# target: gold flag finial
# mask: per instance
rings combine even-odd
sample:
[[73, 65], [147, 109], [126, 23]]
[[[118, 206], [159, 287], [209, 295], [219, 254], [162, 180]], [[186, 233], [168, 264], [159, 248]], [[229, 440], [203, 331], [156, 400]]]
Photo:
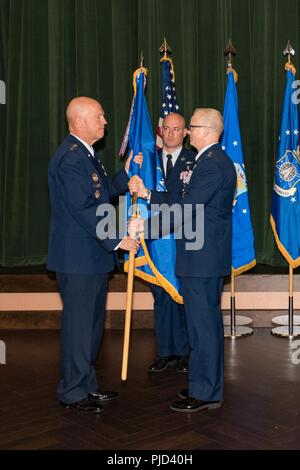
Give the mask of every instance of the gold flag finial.
[[287, 63], [285, 65], [285, 69], [286, 71], [289, 70], [295, 75], [296, 74], [296, 70], [292, 62], [291, 57], [295, 55], [295, 51], [292, 46], [290, 41], [289, 39], [287, 45], [283, 53], [283, 55], [288, 57]]
[[167, 55], [172, 53], [172, 49], [171, 48], [167, 42], [165, 37], [164, 36], [164, 41], [160, 47], [159, 50], [160, 53], [164, 53], [164, 58], [168, 57], [169, 56]]
[[284, 51], [283, 50], [283, 54], [284, 56], [288, 55], [288, 64], [291, 64], [291, 55], [293, 56], [295, 55], [295, 51], [292, 46], [290, 41], [289, 39], [286, 47]]
[[227, 45], [224, 51], [224, 55], [227, 57], [227, 62], [229, 67], [233, 66], [232, 65], [232, 56], [235, 56], [237, 52], [232, 43], [231, 38], [229, 38]]
[[143, 68], [144, 59], [143, 52], [144, 51], [141, 51], [140, 66], [140, 68]]

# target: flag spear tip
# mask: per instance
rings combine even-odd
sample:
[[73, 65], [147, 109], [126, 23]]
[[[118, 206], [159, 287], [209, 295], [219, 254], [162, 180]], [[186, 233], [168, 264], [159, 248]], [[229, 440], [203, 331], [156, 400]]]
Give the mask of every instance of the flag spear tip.
[[293, 55], [294, 57], [295, 53], [295, 49], [294, 51], [293, 47], [289, 39], [286, 47], [283, 52], [284, 56], [289, 55]]
[[167, 42], [165, 37], [164, 36], [164, 40], [162, 44], [159, 49], [159, 52], [164, 54], [164, 57], [167, 57], [172, 51], [172, 50], [168, 43]]
[[144, 59], [143, 52], [144, 51], [141, 51], [140, 66], [140, 68], [143, 68]]
[[227, 45], [224, 51], [224, 54], [227, 58], [228, 67], [232, 65], [232, 56], [234, 56], [238, 53], [237, 52], [233, 45], [231, 38], [229, 38]]
[[227, 56], [230, 52], [232, 55], [236, 55], [237, 52], [233, 45], [231, 38], [229, 38], [228, 41], [227, 45], [224, 51], [224, 55], [226, 55]]

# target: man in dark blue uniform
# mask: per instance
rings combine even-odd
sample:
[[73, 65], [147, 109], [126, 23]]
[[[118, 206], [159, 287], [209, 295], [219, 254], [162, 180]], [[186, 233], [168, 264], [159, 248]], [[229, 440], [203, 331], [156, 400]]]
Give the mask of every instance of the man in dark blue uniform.
[[[139, 196], [148, 199], [152, 204], [165, 202], [169, 205], [179, 203], [183, 213], [189, 207], [189, 220], [181, 218], [180, 225], [186, 229], [186, 222], [191, 222], [193, 230], [197, 227], [198, 205], [204, 205], [203, 221], [200, 227], [203, 231], [204, 241], [202, 248], [199, 239], [200, 232], [195, 232], [194, 241], [187, 236], [184, 229], [182, 238], [177, 240], [176, 273], [181, 281], [187, 322], [190, 351], [189, 366], [189, 386], [178, 394], [182, 400], [172, 403], [171, 410], [182, 412], [192, 412], [220, 407], [222, 403], [224, 378], [223, 373], [223, 325], [220, 305], [223, 277], [231, 273], [232, 211], [232, 205], [236, 183], [236, 171], [232, 162], [222, 149], [218, 142], [223, 130], [222, 116], [216, 109], [195, 109], [190, 124], [190, 142], [198, 151], [192, 173], [186, 176], [187, 183], [182, 199], [178, 193], [165, 193], [151, 192], [145, 188], [141, 180], [130, 185], [131, 191], [138, 190]], [[130, 224], [130, 231], [141, 231], [145, 221], [137, 219]], [[145, 236], [153, 225], [154, 221], [147, 220]], [[165, 235], [164, 228], [159, 224], [161, 235]]]
[[[178, 372], [188, 372], [188, 355], [189, 351], [185, 313], [183, 305], [176, 303], [166, 291], [161, 287], [151, 284], [150, 285], [154, 298], [154, 313], [156, 340], [157, 342], [158, 358], [154, 363], [149, 366], [148, 371], [152, 373], [157, 372], [161, 372], [171, 365], [176, 365]], [[166, 190], [170, 192], [175, 191], [181, 191], [182, 183], [180, 175], [186, 168], [188, 164], [192, 165], [196, 153], [183, 147], [183, 141], [186, 135], [187, 131], [184, 118], [180, 115], [176, 113], [171, 113], [166, 116], [163, 122], [162, 131], [162, 138], [163, 146], [159, 153], [160, 164], [165, 180]]]
[[109, 203], [114, 197], [127, 191], [129, 179], [125, 170], [120, 171], [114, 178], [108, 178], [102, 163], [96, 159], [92, 145], [104, 136], [106, 121], [102, 106], [95, 100], [85, 97], [79, 97], [72, 100], [67, 107], [67, 117], [70, 133], [60, 145], [50, 163], [48, 176], [51, 207], [51, 216], [49, 234], [48, 268], [56, 272], [57, 280], [63, 303], [63, 310], [61, 322], [61, 356], [62, 378], [58, 387], [59, 400], [64, 405], [81, 411], [97, 413], [102, 410], [101, 402], [113, 400], [119, 394], [111, 391], [103, 391], [98, 388], [95, 369], [95, 363], [101, 340], [104, 324], [108, 274], [114, 267], [114, 251], [118, 248], [136, 252], [139, 243], [127, 237], [117, 240], [116, 235], [108, 237], [101, 233], [96, 234], [96, 227], [101, 218], [96, 215], [97, 208]]

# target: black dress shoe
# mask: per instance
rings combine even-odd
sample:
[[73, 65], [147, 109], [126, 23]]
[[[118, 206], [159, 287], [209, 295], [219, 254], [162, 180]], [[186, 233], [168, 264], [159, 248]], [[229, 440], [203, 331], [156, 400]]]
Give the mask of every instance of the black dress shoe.
[[180, 412], [184, 412], [188, 413], [193, 412], [209, 409], [215, 409], [221, 407], [222, 403], [221, 401], [204, 401], [196, 399], [192, 397], [188, 397], [188, 398], [178, 401], [174, 402], [170, 407], [171, 410]]
[[177, 364], [177, 371], [180, 373], [188, 373], [189, 367], [189, 357], [187, 356], [181, 356]]
[[170, 366], [176, 365], [178, 361], [177, 356], [168, 356], [164, 357], [159, 357], [154, 363], [149, 366], [148, 371], [148, 372], [152, 373], [157, 372], [161, 372], [165, 370]]
[[61, 402], [60, 402], [64, 407], [69, 408], [88, 413], [100, 413], [103, 409], [103, 408], [100, 403], [96, 401], [89, 398], [86, 398], [79, 401], [68, 404]]
[[186, 388], [181, 390], [180, 390], [177, 395], [178, 395], [179, 398], [183, 399], [187, 399], [188, 397], [188, 388]]
[[89, 398], [93, 399], [94, 400], [98, 400], [103, 402], [106, 401], [110, 401], [116, 399], [118, 396], [118, 392], [112, 391], [102, 391], [98, 389], [94, 392], [89, 393]]

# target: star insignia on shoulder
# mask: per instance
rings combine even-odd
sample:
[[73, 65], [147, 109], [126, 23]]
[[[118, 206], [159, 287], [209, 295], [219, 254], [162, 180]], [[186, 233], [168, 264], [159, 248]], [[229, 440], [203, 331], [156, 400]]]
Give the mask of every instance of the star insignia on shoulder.
[[78, 148], [78, 144], [74, 143], [69, 146], [69, 150], [72, 151], [76, 150]]

